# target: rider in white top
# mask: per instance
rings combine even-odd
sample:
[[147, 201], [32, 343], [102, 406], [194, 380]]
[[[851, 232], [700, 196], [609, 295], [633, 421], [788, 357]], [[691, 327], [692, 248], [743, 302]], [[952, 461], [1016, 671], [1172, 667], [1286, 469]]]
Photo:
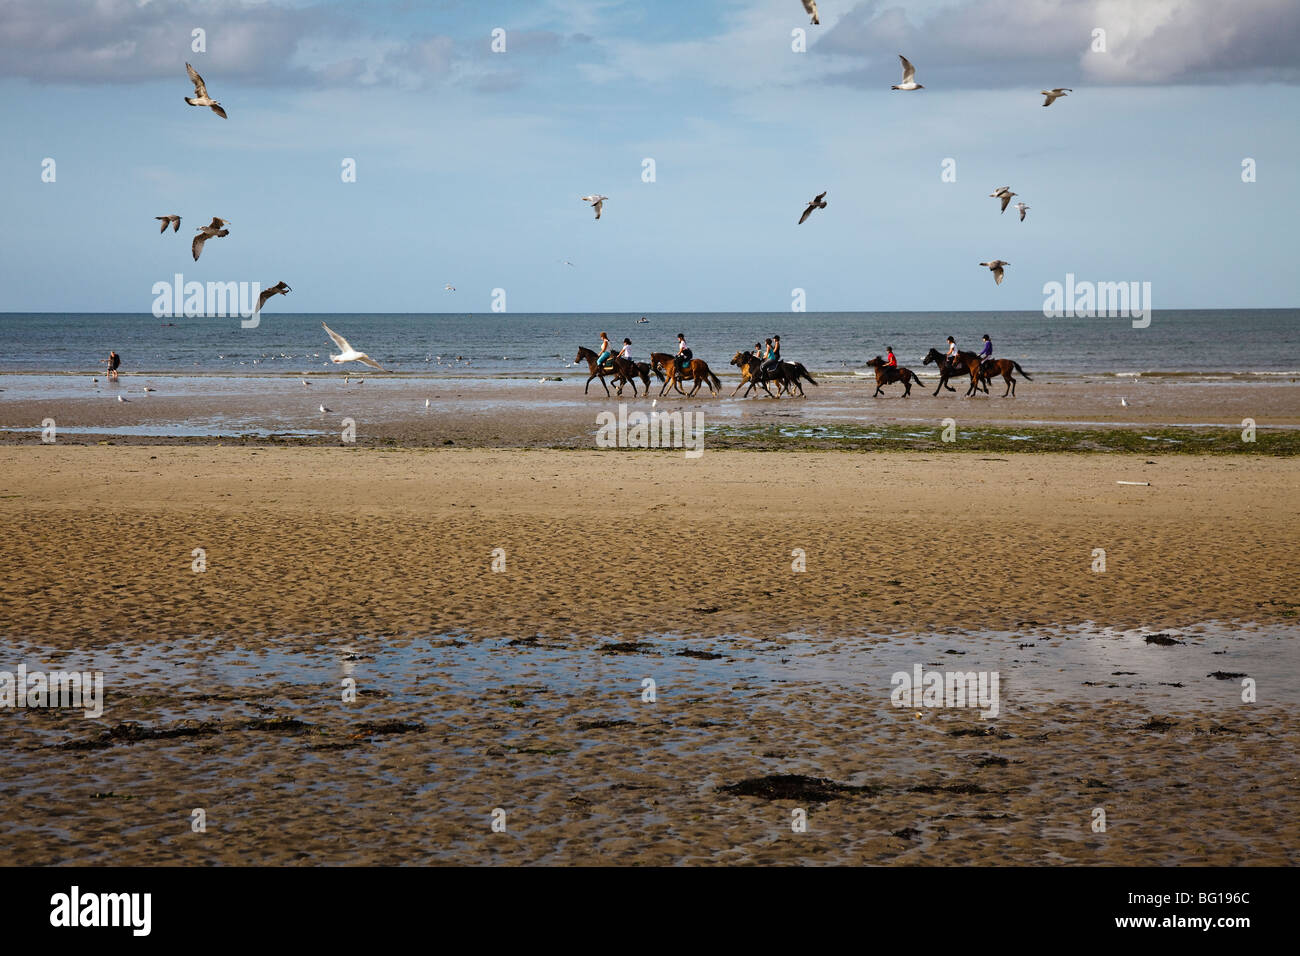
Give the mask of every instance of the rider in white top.
[[631, 344], [629, 339], [625, 338], [623, 346], [619, 353], [619, 357], [632, 361], [632, 357], [630, 353]]

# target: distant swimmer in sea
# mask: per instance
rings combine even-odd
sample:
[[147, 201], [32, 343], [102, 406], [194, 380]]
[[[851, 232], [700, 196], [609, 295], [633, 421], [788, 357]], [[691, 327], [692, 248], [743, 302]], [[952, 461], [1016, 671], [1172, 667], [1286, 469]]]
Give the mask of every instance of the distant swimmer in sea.
[[649, 319], [643, 316], [638, 320], [637, 324], [649, 324]]

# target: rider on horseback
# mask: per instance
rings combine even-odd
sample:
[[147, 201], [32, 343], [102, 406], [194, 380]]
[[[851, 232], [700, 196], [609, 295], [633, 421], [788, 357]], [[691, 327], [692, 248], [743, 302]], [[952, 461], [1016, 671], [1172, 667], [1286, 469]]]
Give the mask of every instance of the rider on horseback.
[[945, 354], [946, 364], [946, 368], [950, 370], [954, 367], [959, 357], [959, 353], [954, 337], [950, 336], [947, 339], [948, 347]]
[[693, 355], [691, 349], [687, 346], [684, 334], [679, 333], [677, 337], [678, 341], [678, 350], [675, 359], [675, 363], [679, 370], [685, 370], [692, 359]]
[[897, 361], [891, 345], [886, 345], [886, 361], [885, 363], [887, 367], [897, 367]]
[[601, 350], [597, 359], [597, 367], [603, 367], [610, 356], [612, 351], [608, 337], [606, 332], [600, 333], [601, 345]]
[[625, 337], [623, 341], [623, 346], [618, 355], [618, 357], [625, 359], [629, 361], [633, 361], [630, 351], [631, 345], [630, 339]]
[[760, 367], [760, 375], [766, 378], [776, 369], [780, 362], [780, 340], [779, 335], [774, 335], [772, 338], [767, 340], [768, 346], [766, 359]]
[[980, 363], [981, 370], [985, 369], [985, 363], [992, 360], [992, 344], [989, 336], [986, 333], [983, 337], [983, 345], [978, 355], [978, 359]]

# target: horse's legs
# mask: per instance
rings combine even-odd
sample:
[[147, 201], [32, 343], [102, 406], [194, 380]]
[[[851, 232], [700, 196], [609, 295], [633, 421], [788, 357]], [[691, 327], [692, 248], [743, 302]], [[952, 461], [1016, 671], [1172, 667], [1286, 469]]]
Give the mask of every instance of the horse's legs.
[[1015, 379], [1008, 373], [1004, 376], [1007, 381], [1007, 389], [1004, 393], [1004, 398], [1007, 397], [1008, 391], [1014, 398], [1015, 388]]

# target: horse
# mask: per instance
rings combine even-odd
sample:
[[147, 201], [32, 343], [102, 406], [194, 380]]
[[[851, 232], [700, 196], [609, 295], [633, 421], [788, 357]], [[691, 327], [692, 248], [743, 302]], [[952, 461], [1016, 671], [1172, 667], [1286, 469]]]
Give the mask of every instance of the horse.
[[877, 397], [882, 394], [883, 386], [895, 383], [900, 383], [904, 385], [905, 391], [903, 397], [910, 397], [910, 390], [914, 381], [918, 386], [922, 384], [918, 376], [910, 369], [900, 366], [888, 366], [879, 355], [865, 364], [875, 369], [876, 389], [872, 397]]
[[940, 374], [940, 381], [933, 394], [937, 396], [941, 388], [947, 388], [950, 392], [956, 390], [947, 384], [949, 378], [957, 368], [965, 370], [970, 377], [970, 383], [965, 397], [972, 397], [981, 385], [987, 395], [987, 384], [981, 371], [980, 362], [975, 353], [959, 351], [951, 369], [948, 367], [946, 357], [935, 348], [931, 348], [923, 360], [923, 364], [937, 364]]
[[778, 385], [778, 398], [783, 389], [793, 394], [796, 389], [801, 397], [805, 394], [800, 383], [801, 377], [816, 387], [818, 384], [812, 377], [802, 363], [779, 361], [774, 370], [766, 373], [761, 372], [762, 360], [749, 351], [737, 352], [731, 363], [742, 368], [742, 386], [747, 378], [750, 386], [743, 397], [747, 397], [755, 386], [763, 387], [765, 392], [771, 396], [766, 387], [766, 381], [775, 381]]
[[[685, 370], [679, 369], [674, 356], [664, 353], [655, 353], [651, 352], [651, 365], [661, 377], [666, 376], [660, 394], [661, 398], [670, 385], [687, 397], [693, 397], [698, 391], [701, 384], [708, 385], [711, 394], [720, 394], [721, 383], [717, 376], [713, 374], [704, 360], [693, 358], [689, 361]], [[679, 382], [684, 378], [694, 381], [694, 385], [689, 393], [684, 393]]]
[[779, 397], [782, 393], [786, 384], [783, 378], [776, 379], [778, 390], [777, 396], [772, 396], [765, 381], [759, 381], [756, 376], [762, 361], [750, 351], [744, 351], [735, 353], [730, 364], [741, 368], [741, 381], [733, 392], [732, 398], [743, 387], [748, 383], [751, 391], [756, 383], [771, 397]]
[[634, 377], [642, 377], [648, 395], [650, 367], [648, 363], [636, 363], [615, 355], [611, 361], [611, 366], [601, 366], [597, 364], [598, 354], [589, 348], [579, 346], [574, 364], [586, 360], [590, 373], [584, 388], [585, 395], [592, 378], [599, 378], [609, 398], [609, 388], [605, 381], [605, 375], [609, 374], [614, 378], [620, 395], [624, 384], [631, 383], [634, 391], [634, 398], [637, 393]]
[[1004, 359], [990, 359], [982, 364], [980, 373], [986, 384], [987, 393], [987, 383], [996, 375], [1001, 375], [1008, 386], [1003, 397], [1007, 397], [1009, 391], [1011, 397], [1015, 397], [1016, 380], [1012, 376], [1012, 370], [1018, 372], [1027, 380], [1032, 381], [1031, 377], [1014, 360]]

